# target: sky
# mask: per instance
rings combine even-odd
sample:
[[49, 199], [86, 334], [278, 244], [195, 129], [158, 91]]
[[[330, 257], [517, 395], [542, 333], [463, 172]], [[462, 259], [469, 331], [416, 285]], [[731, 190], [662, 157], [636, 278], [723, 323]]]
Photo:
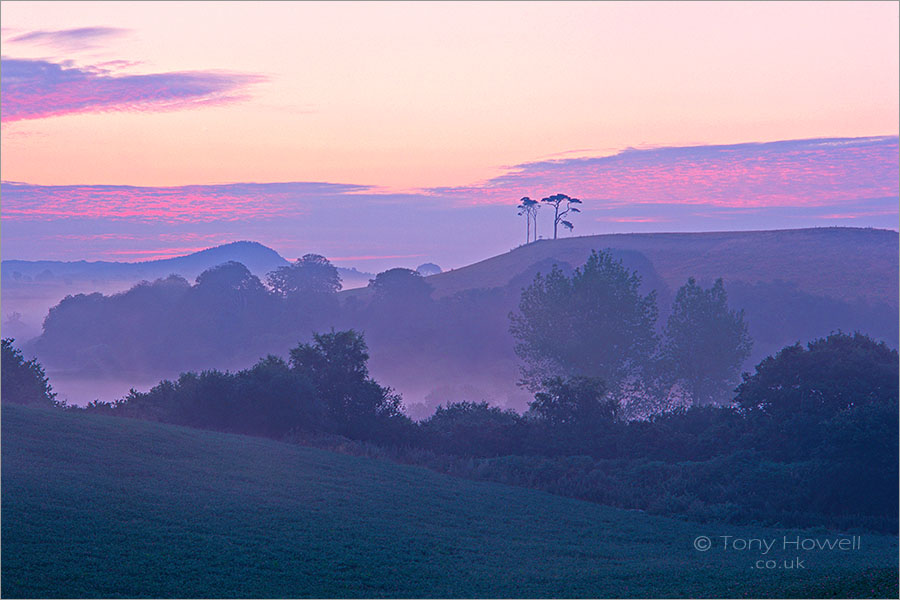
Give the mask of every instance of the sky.
[[[474, 3], [8, 2], [1, 3], [0, 152], [2, 258], [135, 260], [172, 256], [239, 239], [259, 240], [291, 259], [311, 251], [368, 271], [429, 261], [453, 268], [506, 251], [524, 241], [525, 221], [515, 213], [519, 198], [565, 193], [584, 200], [571, 235], [641, 231], [707, 231], [843, 225], [898, 228], [899, 5], [893, 2], [653, 3], [576, 2]], [[546, 207], [538, 215], [540, 235], [552, 237], [552, 221]]]

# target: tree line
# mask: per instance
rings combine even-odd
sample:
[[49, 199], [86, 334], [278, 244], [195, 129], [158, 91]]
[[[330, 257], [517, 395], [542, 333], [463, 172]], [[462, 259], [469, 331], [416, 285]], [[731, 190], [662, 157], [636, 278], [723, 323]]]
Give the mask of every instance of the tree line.
[[530, 282], [516, 277], [506, 287], [489, 290], [470, 290], [434, 300], [431, 285], [416, 271], [398, 268], [379, 273], [370, 283], [368, 296], [357, 294], [338, 301], [341, 282], [336, 269], [322, 256], [309, 254], [268, 274], [263, 282], [240, 263], [230, 262], [203, 271], [192, 285], [179, 275], [137, 285], [124, 293], [107, 296], [96, 294], [69, 296], [51, 309], [33, 349], [52, 365], [89, 373], [182, 370], [242, 366], [273, 351], [285, 353], [296, 340], [309, 340], [312, 332], [330, 328], [362, 330], [379, 349], [383, 365], [410, 366], [405, 378], [426, 378], [431, 375], [411, 365], [447, 366], [445, 375], [476, 368], [485, 361], [519, 357], [522, 362], [522, 382], [533, 392], [547, 377], [580, 375], [601, 378], [613, 397], [629, 400], [628, 412], [647, 413], [680, 403], [706, 404], [726, 399], [752, 346], [743, 312], [730, 310], [722, 281], [707, 289], [691, 279], [678, 291], [664, 330], [659, 330], [656, 293], [640, 294], [641, 279], [610, 252], [593, 252], [584, 265], [568, 275], [556, 264], [544, 276], [538, 271]]

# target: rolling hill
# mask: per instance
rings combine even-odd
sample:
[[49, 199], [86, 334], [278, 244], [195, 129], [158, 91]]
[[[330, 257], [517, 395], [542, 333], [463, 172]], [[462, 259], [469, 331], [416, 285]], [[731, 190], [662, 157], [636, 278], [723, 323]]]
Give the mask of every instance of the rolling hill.
[[289, 263], [275, 251], [257, 242], [240, 241], [210, 248], [183, 256], [166, 259], [131, 262], [87, 261], [40, 261], [3, 260], [2, 267], [4, 279], [18, 279], [25, 277], [34, 280], [68, 279], [72, 281], [87, 280], [107, 281], [111, 280], [138, 281], [144, 279], [151, 280], [175, 273], [191, 280], [208, 268], [229, 261], [239, 261], [259, 276]]
[[[760, 539], [834, 539], [838, 534], [825, 531], [793, 531], [686, 522], [609, 508], [526, 489], [462, 480], [415, 467], [343, 455], [256, 438], [206, 432], [146, 422], [6, 405], [2, 408], [2, 595], [10, 597], [740, 597], [897, 597], [897, 537], [863, 534], [858, 551], [774, 549], [764, 557], [759, 551], [725, 550], [723, 536]], [[714, 545], [707, 552], [693, 549], [697, 536], [707, 536]], [[802, 559], [803, 569], [785, 569], [783, 563]], [[777, 561], [779, 567], [762, 570], [760, 559]]]
[[612, 249], [622, 252], [636, 252], [646, 257], [656, 273], [671, 290], [677, 289], [691, 276], [703, 281], [722, 277], [727, 282], [759, 283], [779, 280], [794, 283], [800, 291], [843, 301], [881, 303], [897, 308], [898, 296], [898, 257], [900, 242], [897, 231], [837, 227], [789, 230], [703, 233], [654, 233], [597, 235], [538, 241], [471, 265], [428, 277], [437, 295], [448, 295], [465, 289], [501, 287], [536, 263], [564, 262], [574, 267], [582, 265], [592, 250]]
[[[26, 280], [39, 282], [57, 280], [102, 282], [115, 281], [136, 282], [164, 277], [174, 273], [191, 280], [208, 268], [230, 261], [240, 262], [260, 278], [276, 268], [290, 264], [278, 252], [260, 243], [251, 241], [236, 241], [185, 255], [166, 259], [130, 262], [90, 261], [2, 260], [3, 279], [9, 283]], [[354, 268], [337, 268], [345, 284], [345, 288], [366, 284], [373, 274], [358, 271]]]

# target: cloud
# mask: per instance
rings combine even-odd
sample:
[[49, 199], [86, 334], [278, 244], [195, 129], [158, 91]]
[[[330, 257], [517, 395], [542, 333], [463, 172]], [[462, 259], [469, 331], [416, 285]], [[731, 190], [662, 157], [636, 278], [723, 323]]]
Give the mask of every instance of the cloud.
[[0, 86], [0, 111], [3, 123], [77, 113], [111, 111], [164, 111], [231, 102], [241, 98], [245, 87], [265, 80], [263, 76], [213, 71], [176, 72], [141, 75], [111, 76], [102, 69], [87, 67], [68, 67], [61, 64], [39, 60], [3, 59]]
[[896, 201], [898, 193], [898, 137], [803, 140], [764, 143], [627, 150], [611, 156], [540, 161], [518, 165], [500, 176], [476, 186], [435, 188], [427, 192], [455, 198], [458, 202], [474, 204], [514, 204], [524, 195], [539, 198], [559, 191], [585, 200], [584, 211], [599, 207], [625, 207], [643, 204], [670, 204], [721, 207], [806, 207], [842, 204], [862, 199], [891, 197]]
[[258, 184], [247, 183], [169, 187], [144, 187], [108, 185], [44, 186], [2, 181], [3, 221], [48, 221], [66, 219], [130, 220], [147, 222], [180, 223], [241, 221], [301, 215], [307, 212], [311, 205], [366, 190], [365, 186], [311, 182]]
[[61, 50], [72, 51], [97, 47], [97, 43], [109, 40], [127, 34], [130, 30], [121, 28], [97, 26], [98, 27], [87, 27], [58, 30], [38, 30], [25, 33], [9, 39], [6, 43], [33, 43], [50, 46]]

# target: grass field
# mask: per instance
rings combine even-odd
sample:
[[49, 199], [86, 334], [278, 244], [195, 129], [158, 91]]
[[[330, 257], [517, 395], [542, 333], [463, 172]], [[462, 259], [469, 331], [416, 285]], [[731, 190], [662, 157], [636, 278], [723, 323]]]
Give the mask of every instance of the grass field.
[[[781, 550], [783, 538], [833, 539], [837, 534], [824, 531], [795, 531], [690, 523], [619, 510], [524, 489], [457, 479], [419, 468], [332, 453], [255, 438], [198, 431], [152, 423], [10, 406], [2, 408], [2, 596], [7, 597], [220, 597], [379, 596], [402, 597], [660, 597], [873, 597], [897, 597], [898, 538], [861, 533], [859, 550]], [[772, 551], [724, 549], [721, 536], [778, 540]], [[788, 560], [803, 559], [804, 569], [756, 568], [758, 560]], [[714, 546], [704, 553], [694, 549], [694, 539], [706, 535]]]

